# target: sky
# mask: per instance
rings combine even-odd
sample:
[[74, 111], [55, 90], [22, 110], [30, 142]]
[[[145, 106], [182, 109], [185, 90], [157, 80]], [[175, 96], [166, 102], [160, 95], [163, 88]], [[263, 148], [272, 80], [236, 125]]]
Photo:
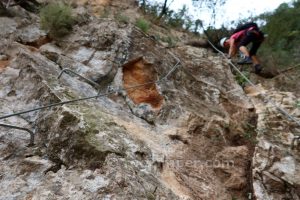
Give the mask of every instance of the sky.
[[[231, 21], [238, 21], [239, 19], [243, 19], [249, 17], [252, 13], [254, 17], [255, 16], [268, 11], [272, 11], [278, 7], [282, 3], [288, 3], [292, 0], [226, 0], [225, 6], [217, 11], [216, 24], [217, 29], [222, 25], [229, 26]], [[202, 10], [198, 8], [196, 9], [192, 4], [192, 0], [168, 0], [173, 3], [170, 4], [170, 8], [177, 11], [179, 9], [185, 4], [189, 9], [190, 13], [194, 16], [195, 19], [202, 19], [204, 26], [211, 24], [211, 18], [205, 9]], [[163, 0], [155, 0], [158, 2], [163, 2]]]

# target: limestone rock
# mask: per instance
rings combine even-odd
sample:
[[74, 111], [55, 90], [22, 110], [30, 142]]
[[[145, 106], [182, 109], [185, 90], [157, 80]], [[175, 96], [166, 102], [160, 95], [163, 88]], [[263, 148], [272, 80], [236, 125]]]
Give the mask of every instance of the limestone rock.
[[[299, 199], [300, 181], [299, 176], [300, 172], [298, 167], [299, 163], [299, 156], [297, 152], [297, 143], [293, 143], [298, 137], [299, 130], [294, 122], [289, 121], [285, 119], [285, 116], [279, 114], [270, 101], [267, 105], [262, 105], [258, 99], [254, 99], [258, 115], [258, 133], [257, 138], [259, 142], [255, 149], [253, 160], [253, 180], [254, 194], [257, 199], [278, 199], [282, 198], [293, 199]], [[268, 91], [268, 93], [277, 106], [279, 106], [291, 113], [298, 113], [299, 108], [293, 106], [295, 98], [291, 93], [277, 92], [272, 92]], [[294, 115], [295, 119], [299, 121], [299, 115]]]
[[[19, 126], [25, 130], [10, 129], [0, 126], [0, 173], [1, 177], [0, 190], [1, 198], [8, 199], [187, 199], [221, 200], [236, 199], [246, 200], [252, 192], [252, 172], [254, 193], [256, 199], [297, 199], [299, 195], [298, 141], [296, 135], [298, 128], [277, 113], [272, 105], [268, 103], [266, 110], [258, 98], [261, 91], [253, 92], [249, 90], [252, 95], [246, 96], [242, 88], [237, 84], [228, 64], [209, 50], [186, 45], [172, 48], [166, 48], [154, 39], [129, 23], [121, 23], [117, 19], [89, 16], [87, 20], [76, 25], [73, 32], [62, 40], [43, 40], [44, 32], [38, 29], [38, 16], [29, 13], [24, 22], [18, 16], [11, 18], [0, 18], [8, 26], [0, 34], [4, 39], [0, 41], [2, 55], [8, 55], [1, 62], [0, 80], [0, 116], [5, 116], [0, 122]], [[136, 17], [139, 13], [133, 8], [135, 1], [79, 1], [77, 12], [89, 14], [102, 11], [105, 6], [111, 6], [112, 14], [122, 8]], [[295, 97], [290, 93], [273, 92], [272, 96], [294, 115], [300, 117], [299, 108], [292, 107]], [[35, 133], [35, 147], [28, 147], [30, 136], [26, 129]], [[61, 75], [62, 69], [68, 69], [80, 74], [78, 76], [68, 70]], [[253, 172], [250, 166], [254, 145]], [[12, 117], [7, 115], [21, 111], [27, 111]]]

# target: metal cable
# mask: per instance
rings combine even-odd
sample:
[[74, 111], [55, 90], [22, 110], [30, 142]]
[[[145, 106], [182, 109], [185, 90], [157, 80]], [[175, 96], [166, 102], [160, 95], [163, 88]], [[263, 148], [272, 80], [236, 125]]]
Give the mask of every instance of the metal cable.
[[[259, 90], [256, 85], [251, 82], [236, 66], [232, 63], [230, 59], [227, 58], [225, 54], [213, 45], [209, 39], [207, 39], [208, 43], [218, 52], [222, 55], [235, 70], [247, 81], [250, 85], [254, 87], [254, 89], [258, 91], [259, 93]], [[297, 119], [292, 116], [284, 109], [277, 105], [276, 104], [271, 98], [266, 95], [262, 93], [261, 94], [265, 101], [269, 102], [275, 107], [283, 114], [289, 118], [289, 119], [293, 121], [300, 127], [300, 123]]]
[[[131, 86], [132, 87], [121, 88], [117, 90], [113, 90], [109, 92], [104, 93], [95, 95], [93, 96], [81, 98], [78, 99], [61, 102], [50, 104], [32, 109], [18, 112], [16, 113], [5, 115], [0, 117], [0, 120], [5, 119], [10, 117], [19, 115], [31, 112], [48, 108], [62, 105], [91, 99], [105, 96], [126, 90], [132, 90], [148, 85], [157, 83], [157, 84], [167, 79], [168, 76], [176, 70], [179, 65], [180, 61], [176, 56], [172, 55], [173, 56], [176, 58], [177, 62], [168, 72], [164, 77], [156, 81], [153, 81], [142, 84]], [[0, 125], [1, 127], [1, 123]]]
[[[107, 96], [116, 92], [119, 92], [124, 91], [124, 88], [119, 88], [121, 89], [110, 91], [112, 92], [107, 92], [102, 94], [98, 94], [93, 96], [72, 100], [56, 103], [51, 104], [44, 106], [36, 108], [7, 115], [0, 117], [0, 120], [14, 116], [23, 114], [35, 111], [52, 107], [67, 104], [73, 103], [75, 102], [87, 100], [100, 97]], [[168, 76], [174, 72], [176, 70], [180, 63], [180, 59], [175, 56], [174, 54], [170, 53], [177, 61], [177, 62], [167, 74], [157, 81], [148, 82], [143, 84], [133, 86], [125, 88], [127, 90], [134, 89], [145, 86], [146, 85], [157, 83], [157, 84], [163, 81], [168, 78]], [[227, 59], [226, 55], [213, 45], [209, 39], [208, 38], [208, 43], [218, 52], [226, 59], [230, 62], [228, 62], [246, 81], [258, 91], [259, 91], [257, 87], [230, 61], [232, 60]], [[263, 94], [261, 94], [267, 102], [269, 102], [274, 106], [282, 113], [288, 117], [290, 119], [300, 126], [300, 122], [290, 115], [287, 111], [280, 107], [276, 105], [274, 101], [267, 96]], [[60, 77], [61, 75], [64, 71], [62, 71], [59, 76]], [[202, 27], [204, 30], [203, 26]]]
[[[123, 91], [125, 90], [121, 88], [117, 90], [112, 90], [111, 92], [107, 92], [103, 94], [100, 94], [100, 90], [97, 95], [84, 98], [82, 98], [56, 103], [50, 104], [36, 108], [15, 113], [7, 115], [0, 117], [0, 120], [3, 119], [35, 111], [48, 108], [66, 104], [68, 104], [80, 101], [88, 100], [93, 98], [97, 99], [98, 97], [107, 96], [110, 94], [114, 94], [114, 93]], [[171, 69], [167, 74], [160, 79], [156, 81], [153, 81], [142, 84], [129, 87], [125, 88], [126, 91], [127, 90], [136, 89], [143, 86], [153, 84], [158, 84], [163, 81], [167, 79], [169, 75], [173, 73], [176, 70], [180, 63], [180, 59], [170, 52], [169, 52], [175, 59], [177, 62]], [[34, 132], [26, 128], [5, 124], [0, 123], [0, 126], [27, 131], [30, 135], [30, 142], [28, 146], [33, 146], [34, 144]], [[62, 69], [61, 73], [59, 74], [58, 79], [59, 79], [64, 72], [68, 71], [82, 78], [91, 84], [97, 86], [95, 87], [99, 88], [99, 85], [93, 81], [90, 80], [73, 71], [69, 69]], [[68, 49], [70, 45], [66, 48], [67, 49]]]
[[100, 85], [97, 83], [89, 79], [84, 77], [76, 72], [75, 72], [72, 70], [68, 68], [66, 68], [62, 69], [62, 70], [57, 78], [57, 79], [61, 79], [60, 78], [64, 72], [67, 73], [65, 72], [69, 72], [75, 75], [76, 75], [81, 78], [85, 80], [89, 83], [99, 88], [100, 88]]

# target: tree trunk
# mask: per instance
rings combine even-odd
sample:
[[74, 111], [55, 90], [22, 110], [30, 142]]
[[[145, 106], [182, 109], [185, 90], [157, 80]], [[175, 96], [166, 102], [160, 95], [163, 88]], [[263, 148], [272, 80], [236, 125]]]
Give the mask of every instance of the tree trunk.
[[146, 13], [146, 0], [142, 0], [141, 8], [142, 8], [143, 13]]
[[165, 15], [167, 14], [167, 8], [168, 10], [167, 5], [168, 0], [165, 0], [164, 3], [164, 5], [163, 5], [161, 13], [159, 15], [158, 19], [160, 19]]

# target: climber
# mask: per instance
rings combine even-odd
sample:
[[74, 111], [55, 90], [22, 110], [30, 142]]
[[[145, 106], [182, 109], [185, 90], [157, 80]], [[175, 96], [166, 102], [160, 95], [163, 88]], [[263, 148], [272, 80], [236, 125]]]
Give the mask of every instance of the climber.
[[[230, 38], [225, 37], [220, 40], [220, 45], [224, 48], [229, 48], [228, 54], [227, 58], [231, 58], [236, 55], [237, 51], [238, 50], [244, 54], [245, 58], [237, 63], [240, 64], [253, 64], [255, 71], [256, 74], [259, 74], [261, 72], [262, 68], [256, 54], [257, 51], [264, 39], [264, 34], [259, 29], [256, 23], [251, 22], [238, 27], [230, 37]], [[249, 52], [246, 46], [250, 43], [252, 43], [252, 45], [250, 50]]]

